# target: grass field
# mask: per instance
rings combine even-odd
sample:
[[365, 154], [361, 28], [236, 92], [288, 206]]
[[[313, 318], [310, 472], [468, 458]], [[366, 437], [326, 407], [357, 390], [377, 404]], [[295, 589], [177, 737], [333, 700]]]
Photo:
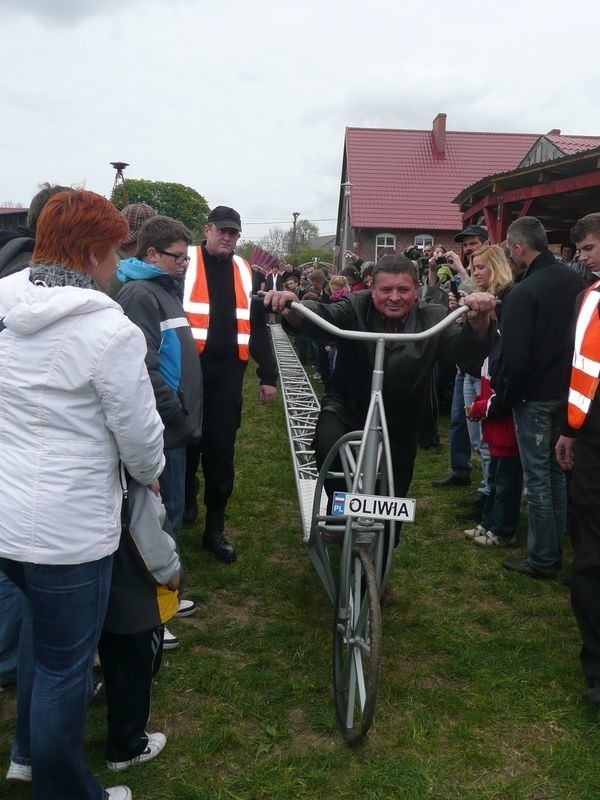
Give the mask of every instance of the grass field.
[[[383, 610], [384, 656], [379, 701], [372, 729], [363, 745], [350, 750], [337, 731], [331, 696], [331, 643], [332, 609], [302, 546], [298, 511], [281, 404], [258, 407], [256, 379], [248, 374], [243, 426], [238, 439], [236, 490], [228, 511], [227, 530], [238, 551], [237, 564], [222, 566], [200, 549], [201, 527], [183, 530], [181, 546], [188, 572], [189, 594], [200, 606], [197, 616], [171, 623], [182, 644], [166, 654], [155, 687], [150, 730], [163, 730], [170, 739], [162, 756], [116, 777], [103, 765], [104, 708], [93, 704], [88, 719], [88, 756], [94, 770], [105, 784], [128, 783], [136, 800], [217, 800], [350, 798], [424, 800], [593, 800], [600, 797], [600, 730], [597, 714], [580, 703], [583, 681], [578, 660], [579, 641], [565, 586], [504, 572], [499, 564], [508, 551], [480, 549], [465, 541], [457, 515], [474, 501], [474, 489], [431, 489], [431, 478], [445, 474], [448, 461], [447, 445], [439, 455], [420, 452], [411, 495], [417, 498], [417, 522], [404, 528], [391, 579], [393, 602]], [[0, 763], [7, 766], [15, 712], [14, 694], [0, 694]], [[7, 787], [0, 776], [0, 797], [25, 798], [31, 793], [28, 787]]]

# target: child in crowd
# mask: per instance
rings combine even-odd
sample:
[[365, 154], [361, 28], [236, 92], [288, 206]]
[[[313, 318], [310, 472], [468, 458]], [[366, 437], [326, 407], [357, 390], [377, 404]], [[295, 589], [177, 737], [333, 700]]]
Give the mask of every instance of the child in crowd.
[[122, 532], [119, 548], [115, 555], [108, 609], [98, 648], [105, 683], [108, 727], [106, 753], [108, 768], [117, 771], [149, 760], [160, 754], [166, 743], [166, 737], [161, 732], [147, 733], [145, 729], [149, 718], [152, 681], [160, 666], [163, 646], [164, 624], [178, 612], [179, 603], [177, 591], [180, 577], [180, 563], [174, 539], [167, 533], [170, 529], [163, 504], [153, 489], [158, 490], [158, 483], [149, 488], [129, 479], [128, 491], [123, 503]]

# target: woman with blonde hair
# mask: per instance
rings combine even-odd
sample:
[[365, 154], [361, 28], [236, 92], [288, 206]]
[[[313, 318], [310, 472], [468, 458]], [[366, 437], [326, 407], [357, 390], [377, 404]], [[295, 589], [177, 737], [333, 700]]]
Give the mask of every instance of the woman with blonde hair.
[[[466, 404], [466, 416], [472, 422], [481, 422], [482, 436], [489, 449], [488, 483], [490, 491], [482, 510], [481, 519], [475, 528], [466, 530], [464, 535], [480, 547], [513, 545], [519, 521], [522, 486], [522, 471], [511, 408], [504, 400], [501, 365], [501, 344], [499, 333], [490, 354], [485, 360], [482, 367], [480, 391], [473, 401]], [[497, 245], [484, 245], [472, 256], [472, 276], [478, 290], [488, 292], [502, 299], [506, 297], [513, 283], [512, 271], [502, 247]], [[501, 304], [495, 312], [500, 316], [502, 309]]]
[[478, 291], [487, 292], [497, 296], [508, 286], [513, 282], [513, 277], [509, 263], [501, 246], [497, 245], [484, 245], [472, 255], [471, 266], [472, 279]]
[[0, 570], [22, 590], [27, 602], [19, 648], [16, 731], [6, 780], [32, 783], [33, 800], [130, 800], [131, 792], [125, 785], [104, 789], [88, 768], [84, 756], [84, 733], [90, 675], [108, 601], [113, 559], [121, 533], [120, 514], [123, 491], [121, 463], [138, 483], [155, 486], [164, 465], [163, 432], [145, 362], [147, 348], [143, 333], [126, 318], [120, 307], [104, 293], [117, 263], [117, 249], [129, 233], [127, 222], [108, 200], [90, 191], [79, 190], [59, 193], [46, 202], [38, 221], [36, 243], [29, 268], [0, 280], [0, 434], [4, 459], [9, 466], [0, 485]]

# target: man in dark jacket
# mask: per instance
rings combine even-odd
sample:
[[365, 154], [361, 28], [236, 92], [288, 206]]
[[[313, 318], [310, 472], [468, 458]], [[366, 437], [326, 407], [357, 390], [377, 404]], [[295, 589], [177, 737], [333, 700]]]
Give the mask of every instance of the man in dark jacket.
[[533, 217], [521, 217], [508, 226], [507, 241], [511, 259], [526, 270], [520, 281], [509, 293], [502, 314], [502, 353], [506, 398], [512, 406], [527, 491], [528, 507], [528, 553], [525, 559], [503, 561], [503, 568], [537, 578], [553, 578], [560, 565], [562, 544], [566, 528], [566, 481], [555, 459], [554, 450], [565, 408], [564, 387], [568, 377], [571, 355], [569, 334], [576, 297], [583, 287], [581, 279], [574, 271], [557, 260], [548, 248], [546, 234], [540, 221]]
[[[588, 291], [578, 297], [573, 335], [570, 342], [574, 349], [569, 393], [568, 416], [556, 448], [557, 461], [564, 470], [572, 470], [570, 489], [571, 502], [570, 531], [574, 552], [571, 577], [571, 600], [582, 641], [581, 662], [587, 686], [582, 699], [595, 705], [600, 705], [600, 554], [600, 398], [597, 390], [600, 371], [600, 321], [597, 313], [600, 303], [600, 281], [596, 281]], [[580, 255], [580, 261], [589, 272], [600, 271], [600, 213], [592, 213], [580, 219], [571, 230], [571, 237]]]
[[[387, 344], [383, 396], [391, 448], [394, 474], [394, 488], [397, 496], [406, 496], [412, 477], [421, 407], [428, 394], [432, 370], [438, 362], [454, 363], [461, 360], [460, 346], [461, 326], [455, 324], [441, 335], [415, 342]], [[446, 316], [446, 308], [418, 300], [419, 286], [417, 266], [403, 255], [384, 256], [375, 266], [371, 291], [351, 293], [336, 303], [328, 305], [305, 300], [306, 305], [323, 319], [343, 329], [362, 331], [397, 333], [415, 333], [431, 328]], [[375, 344], [340, 338], [335, 368], [328, 382], [316, 428], [315, 445], [317, 464], [321, 465], [330, 449], [342, 434], [363, 428], [370, 400]], [[278, 292], [265, 295], [265, 302], [282, 314], [285, 324], [311, 338], [322, 339], [330, 336], [296, 312], [285, 308], [285, 302], [296, 299], [290, 292]], [[476, 339], [481, 339], [482, 354], [489, 346], [486, 337], [489, 327], [489, 316], [482, 306], [482, 313], [473, 319]], [[473, 294], [463, 302], [478, 310], [485, 295]]]

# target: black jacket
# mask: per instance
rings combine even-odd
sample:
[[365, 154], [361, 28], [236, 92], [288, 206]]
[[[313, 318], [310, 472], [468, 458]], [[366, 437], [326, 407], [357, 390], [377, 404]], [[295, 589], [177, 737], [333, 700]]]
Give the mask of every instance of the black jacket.
[[23, 229], [23, 232], [8, 232], [0, 231], [0, 277], [5, 277], [23, 269], [29, 264], [35, 244], [34, 237], [28, 234], [28, 229]]
[[557, 261], [552, 253], [548, 250], [539, 254], [531, 264], [519, 283], [514, 285], [504, 303], [501, 325], [503, 366], [506, 400], [512, 404], [522, 400], [535, 401], [547, 401], [563, 399], [571, 363], [570, 334], [572, 316], [577, 295], [584, 287], [581, 277], [566, 265]]

